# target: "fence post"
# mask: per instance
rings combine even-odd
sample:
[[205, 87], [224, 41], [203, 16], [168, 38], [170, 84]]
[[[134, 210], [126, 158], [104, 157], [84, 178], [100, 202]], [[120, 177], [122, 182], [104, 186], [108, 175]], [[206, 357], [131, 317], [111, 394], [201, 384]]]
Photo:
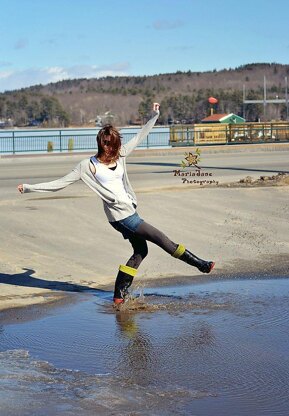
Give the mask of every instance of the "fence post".
[[60, 144], [60, 152], [62, 152], [62, 139], [61, 130], [59, 130]]
[[12, 146], [13, 154], [15, 154], [15, 133], [13, 130], [12, 135]]

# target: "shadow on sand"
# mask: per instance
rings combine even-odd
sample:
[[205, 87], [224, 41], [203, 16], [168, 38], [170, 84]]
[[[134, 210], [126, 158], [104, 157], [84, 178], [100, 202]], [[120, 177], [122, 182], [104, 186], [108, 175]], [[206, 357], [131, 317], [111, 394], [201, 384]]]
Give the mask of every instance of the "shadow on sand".
[[[200, 168], [205, 169], [211, 169], [224, 171], [228, 170], [229, 171], [252, 172], [269, 173], [284, 173], [288, 174], [289, 172], [288, 170], [277, 169], [268, 169], [266, 168], [262, 169], [245, 167], [225, 166], [207, 166], [201, 165]], [[181, 167], [180, 163], [150, 162], [128, 162], [128, 164], [132, 165], [157, 166], [175, 167], [179, 169], [181, 169]], [[149, 173], [155, 173], [159, 174], [164, 173], [171, 173], [172, 171], [158, 171], [154, 172], [146, 172]]]
[[90, 292], [95, 295], [100, 294], [104, 294], [108, 295], [111, 292], [100, 289], [91, 288], [91, 287], [83, 285], [75, 284], [67, 282], [56, 281], [37, 278], [32, 276], [36, 270], [23, 268], [24, 272], [16, 274], [6, 274], [0, 273], [0, 283], [12, 285], [16, 286], [31, 287], [54, 290], [56, 291], [77, 292]]

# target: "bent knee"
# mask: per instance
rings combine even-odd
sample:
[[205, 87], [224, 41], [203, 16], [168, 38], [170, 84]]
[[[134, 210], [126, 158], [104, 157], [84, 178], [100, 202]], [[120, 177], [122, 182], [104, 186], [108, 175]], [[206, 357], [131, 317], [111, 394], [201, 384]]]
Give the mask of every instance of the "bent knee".
[[145, 243], [145, 240], [143, 244], [139, 244], [137, 248], [135, 250], [135, 254], [139, 254], [144, 259], [148, 254], [148, 247], [146, 241]]
[[139, 252], [143, 259], [144, 258], [148, 255], [148, 248], [147, 244], [146, 244], [142, 246]]

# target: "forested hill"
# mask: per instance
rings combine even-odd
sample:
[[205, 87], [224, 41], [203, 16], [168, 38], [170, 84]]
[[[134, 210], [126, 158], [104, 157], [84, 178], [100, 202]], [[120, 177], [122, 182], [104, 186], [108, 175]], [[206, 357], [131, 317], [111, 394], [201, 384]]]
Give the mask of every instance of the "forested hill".
[[[94, 125], [96, 119], [106, 122], [112, 122], [118, 126], [143, 122], [148, 115], [152, 102], [156, 100], [161, 103], [161, 115], [159, 122], [165, 124], [169, 121], [198, 122], [208, 114], [209, 110], [208, 97], [213, 96], [219, 100], [216, 111], [222, 113], [234, 113], [242, 115], [243, 88], [245, 84], [246, 99], [262, 99], [264, 76], [266, 76], [267, 88], [267, 98], [285, 98], [285, 77], [289, 76], [289, 65], [274, 64], [249, 64], [233, 69], [205, 72], [180, 72], [150, 76], [129, 76], [66, 80], [46, 85], [39, 85], [32, 87], [0, 94], [0, 120], [12, 120], [14, 125], [24, 126], [36, 121], [43, 126], [62, 126], [72, 125], [83, 126]], [[276, 106], [270, 105], [266, 114], [271, 118], [276, 119], [284, 118], [286, 112], [285, 105]], [[249, 105], [246, 110], [246, 119], [251, 122], [262, 115], [262, 107], [258, 105]]]

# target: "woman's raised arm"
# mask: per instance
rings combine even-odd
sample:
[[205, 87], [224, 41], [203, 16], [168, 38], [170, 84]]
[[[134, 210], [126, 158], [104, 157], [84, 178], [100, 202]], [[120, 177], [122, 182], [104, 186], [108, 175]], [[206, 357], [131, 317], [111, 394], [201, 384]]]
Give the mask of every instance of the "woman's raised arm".
[[159, 109], [160, 106], [159, 103], [153, 103], [153, 112], [154, 112], [153, 116], [143, 127], [137, 135], [132, 138], [129, 142], [122, 146], [123, 152], [122, 150], [122, 155], [127, 156], [135, 149], [138, 144], [140, 144], [143, 139], [146, 138], [154, 126], [160, 114]]

